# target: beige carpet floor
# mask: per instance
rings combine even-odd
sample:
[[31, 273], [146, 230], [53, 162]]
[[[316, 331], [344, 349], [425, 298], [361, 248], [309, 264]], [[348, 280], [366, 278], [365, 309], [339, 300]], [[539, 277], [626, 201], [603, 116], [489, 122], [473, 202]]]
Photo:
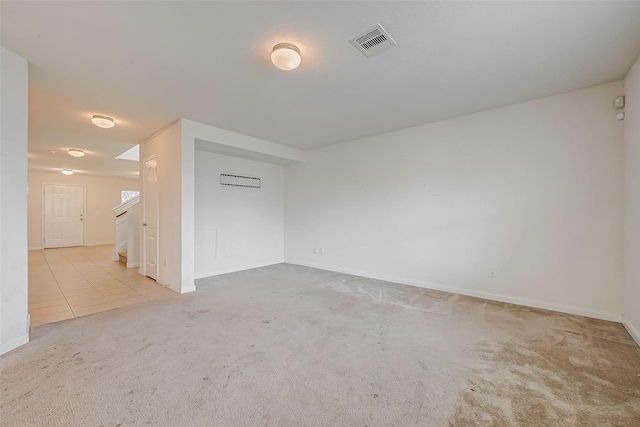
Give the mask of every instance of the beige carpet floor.
[[32, 342], [1, 357], [0, 426], [255, 426], [640, 426], [640, 349], [619, 324], [438, 292], [292, 265], [283, 264], [199, 280], [197, 292], [32, 328]]

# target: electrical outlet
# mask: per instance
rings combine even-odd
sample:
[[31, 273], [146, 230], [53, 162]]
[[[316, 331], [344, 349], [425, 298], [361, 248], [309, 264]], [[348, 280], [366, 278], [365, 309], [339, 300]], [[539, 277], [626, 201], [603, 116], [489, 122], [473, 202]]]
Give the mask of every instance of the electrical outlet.
[[495, 267], [490, 267], [489, 269], [488, 276], [491, 277], [496, 277], [497, 274], [496, 269]]
[[324, 248], [320, 247], [319, 249], [318, 247], [318, 254], [320, 255], [324, 255]]
[[319, 249], [318, 247], [314, 247], [313, 250], [314, 253], [317, 254], [318, 254], [318, 249]]

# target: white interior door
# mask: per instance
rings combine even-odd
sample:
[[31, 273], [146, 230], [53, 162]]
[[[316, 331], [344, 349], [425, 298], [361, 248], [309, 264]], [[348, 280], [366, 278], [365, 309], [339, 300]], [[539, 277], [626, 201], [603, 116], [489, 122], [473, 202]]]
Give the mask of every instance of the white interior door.
[[44, 184], [44, 247], [49, 248], [79, 246], [84, 246], [84, 188], [80, 186], [63, 185], [55, 184]]
[[158, 217], [157, 158], [153, 158], [144, 161], [143, 178], [143, 197], [144, 201], [143, 228], [144, 255], [145, 275], [157, 280], [158, 266], [157, 260], [158, 242], [157, 229]]

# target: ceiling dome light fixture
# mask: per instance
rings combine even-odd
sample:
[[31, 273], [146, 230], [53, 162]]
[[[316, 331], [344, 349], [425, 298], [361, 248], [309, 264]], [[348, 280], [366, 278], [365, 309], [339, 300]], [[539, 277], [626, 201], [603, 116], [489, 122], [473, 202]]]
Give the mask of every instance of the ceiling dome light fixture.
[[74, 157], [83, 157], [85, 154], [86, 153], [82, 150], [74, 149], [69, 149], [68, 152], [68, 154]]
[[279, 43], [274, 46], [271, 55], [271, 61], [279, 69], [287, 71], [296, 69], [301, 64], [301, 59], [300, 50], [295, 45], [288, 43]]
[[73, 170], [67, 169], [62, 169], [61, 172], [62, 174], [67, 175], [71, 175], [75, 172]]
[[101, 115], [93, 115], [91, 120], [93, 124], [99, 127], [104, 128], [111, 128], [115, 126], [115, 123], [113, 118], [107, 116]]

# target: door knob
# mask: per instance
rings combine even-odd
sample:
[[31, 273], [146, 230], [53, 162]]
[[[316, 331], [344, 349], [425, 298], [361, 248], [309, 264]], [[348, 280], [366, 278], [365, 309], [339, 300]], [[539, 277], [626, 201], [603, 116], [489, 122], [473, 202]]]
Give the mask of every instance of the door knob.
[[147, 225], [147, 223], [144, 223], [141, 225], [146, 227]]

